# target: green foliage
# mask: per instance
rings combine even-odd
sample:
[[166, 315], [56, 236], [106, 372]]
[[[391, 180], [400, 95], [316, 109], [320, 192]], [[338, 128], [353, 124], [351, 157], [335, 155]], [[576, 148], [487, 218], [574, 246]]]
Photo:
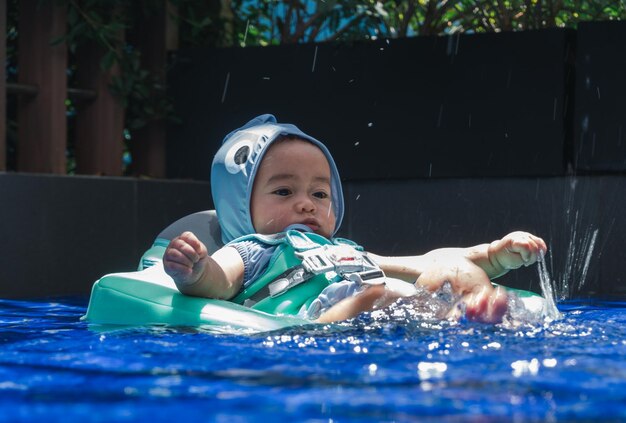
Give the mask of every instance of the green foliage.
[[232, 44], [232, 21], [233, 17], [229, 9], [223, 12], [220, 1], [176, 0], [169, 0], [173, 6], [170, 11], [170, 16], [177, 23], [179, 30], [180, 43], [184, 46], [196, 46], [200, 45], [219, 46], [227, 46]]
[[271, 45], [304, 42], [360, 39], [368, 32], [368, 28], [376, 24], [378, 12], [375, 5], [360, 1], [338, 1], [334, 0], [316, 1], [259, 1], [233, 0], [231, 7], [236, 18], [235, 24], [239, 46], [254, 45]]
[[581, 21], [621, 19], [626, 18], [626, 6], [623, 0], [461, 0], [454, 1], [442, 0], [387, 0], [344, 1], [324, 0], [315, 1], [305, 0], [260, 0], [256, 1], [233, 0], [231, 6], [234, 15], [237, 37], [240, 45], [262, 45], [317, 41], [370, 39], [379, 37], [392, 38], [420, 35], [434, 35], [464, 32], [471, 33], [528, 30], [555, 27], [566, 27], [575, 28]]
[[125, 40], [125, 31], [131, 29], [138, 18], [161, 12], [160, 8], [164, 7], [165, 3], [146, 1], [133, 3], [122, 0], [66, 0], [68, 29], [66, 34], [52, 42], [66, 42], [71, 52], [75, 53], [82, 45], [98, 46], [103, 53], [100, 65], [102, 70], [111, 72], [110, 90], [122, 103], [126, 109], [126, 126], [132, 130], [145, 126], [149, 121], [166, 118], [175, 119], [172, 105], [166, 94], [166, 87], [161, 76], [154, 74], [141, 67], [141, 53]]

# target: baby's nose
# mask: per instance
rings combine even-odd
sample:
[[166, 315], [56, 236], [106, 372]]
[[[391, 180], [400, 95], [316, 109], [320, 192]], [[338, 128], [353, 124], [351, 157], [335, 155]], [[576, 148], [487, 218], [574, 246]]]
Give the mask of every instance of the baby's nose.
[[308, 197], [304, 197], [300, 199], [299, 200], [296, 205], [297, 209], [301, 212], [311, 212], [315, 211], [315, 205], [313, 201]]

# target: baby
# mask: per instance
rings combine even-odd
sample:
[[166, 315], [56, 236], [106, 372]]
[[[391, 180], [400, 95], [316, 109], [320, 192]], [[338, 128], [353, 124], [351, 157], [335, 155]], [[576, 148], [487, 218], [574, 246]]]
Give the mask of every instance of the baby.
[[[225, 246], [209, 256], [204, 244], [191, 232], [185, 232], [170, 242], [163, 259], [165, 270], [174, 280], [181, 293], [201, 297], [231, 300], [255, 307], [261, 292], [269, 291], [264, 299], [290, 298], [270, 310], [259, 307], [263, 311], [291, 313], [319, 322], [331, 322], [351, 318], [362, 312], [384, 307], [403, 296], [412, 295], [402, 285], [413, 284], [434, 292], [448, 282], [453, 292], [460, 296], [468, 319], [490, 323], [500, 322], [507, 308], [507, 296], [504, 290], [494, 288], [490, 281], [512, 269], [533, 264], [546, 252], [544, 240], [525, 232], [513, 232], [496, 241], [468, 248], [437, 249], [420, 256], [388, 257], [364, 252], [352, 242], [334, 237], [340, 226], [344, 210], [341, 182], [332, 156], [322, 143], [290, 124], [278, 124], [273, 115], [262, 115], [227, 135], [213, 161], [211, 181], [214, 200]], [[283, 259], [296, 265], [271, 273], [271, 268]], [[284, 245], [290, 245], [294, 251], [285, 252]], [[320, 268], [329, 261], [332, 267]]]

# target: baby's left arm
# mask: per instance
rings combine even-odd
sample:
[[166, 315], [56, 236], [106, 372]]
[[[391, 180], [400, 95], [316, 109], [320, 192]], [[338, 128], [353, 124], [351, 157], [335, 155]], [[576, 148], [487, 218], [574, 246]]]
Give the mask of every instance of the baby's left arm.
[[466, 248], [444, 248], [433, 250], [421, 256], [388, 257], [369, 254], [378, 263], [388, 276], [414, 282], [424, 271], [433, 267], [447, 267], [448, 263], [455, 262], [459, 260], [468, 260], [483, 269], [490, 279], [496, 278], [523, 265], [528, 266], [534, 263], [541, 258], [547, 249], [545, 242], [540, 238], [526, 232], [518, 231], [509, 234], [499, 240], [495, 240], [489, 244], [482, 244]]

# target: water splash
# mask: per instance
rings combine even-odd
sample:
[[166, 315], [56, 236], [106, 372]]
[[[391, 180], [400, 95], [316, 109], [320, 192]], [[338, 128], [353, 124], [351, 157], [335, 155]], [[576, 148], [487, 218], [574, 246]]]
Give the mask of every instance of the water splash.
[[558, 320], [562, 317], [556, 305], [555, 296], [554, 285], [550, 277], [546, 264], [546, 260], [542, 257], [538, 262], [537, 268], [543, 297], [544, 297], [544, 303], [541, 314], [544, 319], [550, 321]]
[[371, 312], [371, 317], [376, 321], [380, 323], [386, 322], [403, 323], [407, 324], [411, 322], [435, 322], [440, 323], [445, 320], [455, 321], [454, 316], [459, 317], [463, 314], [461, 299], [460, 295], [454, 293], [450, 282], [444, 282], [440, 288], [435, 292], [431, 292], [421, 286], [413, 286], [414, 290], [411, 294], [399, 299], [388, 307]]
[[[615, 219], [615, 209], [614, 199], [618, 197], [615, 192], [611, 191], [603, 195], [603, 207], [597, 207], [597, 201], [589, 201], [598, 197], [597, 190], [597, 185], [586, 179], [573, 177], [569, 182], [569, 189], [564, 190], [565, 216], [561, 210], [556, 210], [559, 223], [563, 230], [554, 240], [558, 245], [558, 249], [564, 253], [562, 260], [555, 259], [556, 268], [550, 261], [551, 269], [555, 274], [556, 299], [562, 301], [576, 297], [593, 276], [594, 271], [592, 258], [600, 256], [604, 244], [610, 235]], [[598, 228], [603, 227], [602, 234]]]
[[[564, 273], [562, 281], [560, 282], [559, 299], [563, 300], [571, 297], [573, 293], [581, 289], [586, 279], [591, 259], [595, 246], [599, 230], [586, 230], [581, 240], [579, 240], [577, 225], [573, 225], [570, 239], [568, 247]], [[575, 285], [570, 286], [570, 281], [574, 281], [575, 275], [579, 275]], [[576, 212], [575, 222], [578, 222], [578, 212]]]
[[[391, 324], [409, 327], [418, 326], [422, 328], [428, 327], [433, 328], [447, 326], [453, 326], [466, 321], [466, 306], [461, 295], [454, 293], [451, 285], [446, 282], [436, 292], [431, 292], [420, 286], [415, 287], [413, 295], [401, 298], [389, 306], [366, 314], [371, 319], [365, 319], [370, 325], [374, 322], [379, 325]], [[542, 327], [562, 318], [561, 314], [556, 307], [553, 294], [550, 294], [551, 289], [546, 289], [547, 294], [543, 294], [550, 300], [545, 301], [538, 296], [523, 298], [514, 292], [508, 292], [508, 308], [502, 320], [501, 327], [508, 329], [515, 329], [523, 326], [532, 327]], [[543, 279], [547, 282], [546, 286], [550, 288], [550, 281], [543, 263]], [[356, 320], [362, 319], [362, 315]]]

